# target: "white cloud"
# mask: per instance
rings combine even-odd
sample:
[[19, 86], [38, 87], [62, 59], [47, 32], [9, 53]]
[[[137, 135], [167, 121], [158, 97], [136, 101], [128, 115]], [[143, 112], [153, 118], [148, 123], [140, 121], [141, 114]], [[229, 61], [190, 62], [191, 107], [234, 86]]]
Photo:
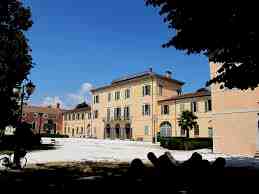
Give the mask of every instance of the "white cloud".
[[52, 106], [56, 106], [57, 103], [60, 103], [61, 107], [66, 109], [70, 109], [75, 107], [76, 105], [85, 101], [87, 103], [91, 103], [91, 96], [90, 91], [93, 87], [91, 83], [85, 82], [80, 87], [75, 93], [71, 93], [65, 94], [66, 95], [60, 97], [58, 96], [47, 96], [43, 98], [41, 105], [43, 106], [47, 106], [51, 105]]
[[59, 96], [53, 96], [55, 97], [47, 96], [45, 97], [44, 97], [42, 102], [41, 105], [44, 106], [48, 106], [50, 105], [54, 107], [57, 105], [58, 102], [61, 106], [65, 106], [64, 105], [62, 101]]
[[91, 101], [91, 96], [90, 91], [93, 87], [91, 83], [86, 82], [82, 84], [79, 90], [75, 93], [70, 93], [66, 95], [66, 101], [69, 107], [73, 107], [80, 103], [84, 102], [85, 101], [86, 103], [90, 103]]
[[83, 95], [89, 93], [92, 88], [93, 88], [92, 84], [86, 82], [82, 84], [80, 89], [79, 94]]

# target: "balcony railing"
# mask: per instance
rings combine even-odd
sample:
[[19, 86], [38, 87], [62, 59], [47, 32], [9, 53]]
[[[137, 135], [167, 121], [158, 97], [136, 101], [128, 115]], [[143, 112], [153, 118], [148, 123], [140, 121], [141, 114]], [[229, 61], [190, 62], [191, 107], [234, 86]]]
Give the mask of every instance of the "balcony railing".
[[103, 122], [107, 122], [118, 121], [131, 121], [132, 119], [132, 117], [128, 116], [130, 117], [125, 116], [127, 117], [121, 116], [123, 117], [112, 117], [108, 118], [108, 117], [103, 118]]

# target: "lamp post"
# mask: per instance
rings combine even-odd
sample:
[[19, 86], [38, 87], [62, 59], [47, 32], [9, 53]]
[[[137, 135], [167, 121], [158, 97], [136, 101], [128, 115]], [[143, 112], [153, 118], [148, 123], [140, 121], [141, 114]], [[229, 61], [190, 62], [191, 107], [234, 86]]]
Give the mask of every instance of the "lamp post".
[[14, 93], [17, 93], [20, 97], [21, 102], [20, 104], [20, 108], [18, 124], [21, 124], [22, 122], [23, 107], [24, 101], [29, 99], [30, 95], [31, 96], [35, 89], [35, 85], [30, 81], [26, 82], [28, 83], [21, 84], [23, 85], [16, 88], [14, 88]]

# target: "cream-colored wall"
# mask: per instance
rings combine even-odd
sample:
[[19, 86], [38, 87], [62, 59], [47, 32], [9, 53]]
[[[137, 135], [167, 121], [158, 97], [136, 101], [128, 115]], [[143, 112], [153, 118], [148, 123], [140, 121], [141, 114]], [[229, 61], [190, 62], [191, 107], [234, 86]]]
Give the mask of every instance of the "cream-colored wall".
[[[108, 107], [112, 109], [116, 107], [120, 107], [122, 108], [126, 106], [130, 106], [130, 112], [132, 132], [132, 139], [142, 139], [145, 141], [151, 141], [154, 132], [159, 130], [156, 126], [155, 119], [159, 108], [157, 101], [160, 99], [168, 98], [176, 94], [176, 89], [180, 87], [180, 86], [172, 82], [167, 81], [158, 79], [153, 77], [153, 82], [152, 78], [148, 78], [129, 82], [123, 85], [110, 87], [102, 90], [93, 92], [93, 96], [99, 95], [99, 104], [92, 104], [92, 110], [98, 110], [99, 114], [98, 119], [93, 119], [93, 128], [95, 127], [97, 130], [97, 138], [104, 138], [104, 123], [103, 121], [106, 117]], [[142, 96], [142, 87], [145, 85], [151, 85], [151, 95], [153, 89], [153, 99], [152, 95], [148, 96]], [[150, 115], [148, 116], [142, 116], [142, 104], [150, 104], [151, 108]], [[158, 96], [158, 83], [161, 83], [163, 86], [163, 96]], [[117, 101], [114, 100], [115, 95], [115, 91], [119, 90], [123, 96]], [[130, 99], [124, 99], [124, 91], [129, 88], [130, 90]], [[149, 127], [149, 134], [147, 135], [144, 134], [144, 129], [145, 125]], [[108, 93], [112, 93], [112, 98], [111, 102], [108, 102]]]
[[[70, 136], [68, 137], [85, 137], [89, 136], [89, 129], [91, 135], [91, 118], [88, 118], [88, 113], [89, 115], [90, 111], [80, 111], [82, 112], [74, 112], [64, 113], [63, 118], [63, 124], [64, 122], [63, 129], [63, 134], [68, 135]], [[71, 116], [71, 120], [65, 120], [65, 115], [67, 115], [70, 114]], [[79, 120], [77, 119], [76, 114], [80, 113], [80, 117]], [[75, 114], [75, 120], [72, 119], [72, 115]], [[84, 119], [82, 119], [81, 115], [84, 114]], [[73, 136], [72, 131], [74, 128], [74, 134]], [[81, 132], [81, 130], [83, 127], [83, 132]], [[78, 129], [78, 134], [77, 131], [77, 127]], [[68, 130], [69, 127], [69, 132]], [[65, 129], [66, 127], [66, 131]]]
[[[245, 154], [250, 156], [254, 156], [256, 149], [256, 143], [257, 124], [259, 109], [259, 88], [252, 90], [243, 91], [235, 89], [230, 90], [226, 89], [220, 89], [218, 84], [214, 84], [212, 87], [213, 117], [214, 139], [214, 152], [217, 152], [231, 154]], [[211, 78], [215, 77], [219, 65], [210, 62]]]
[[[212, 111], [206, 112], [205, 111], [205, 101], [211, 98], [207, 96], [206, 97], [190, 98], [189, 98], [182, 100], [165, 102], [159, 103], [159, 111], [158, 122], [159, 126], [160, 126], [162, 122], [167, 121], [172, 125], [172, 135], [175, 136], [181, 136], [181, 130], [179, 126], [178, 125], [178, 118], [180, 117], [181, 113], [180, 108], [181, 104], [184, 104], [184, 110], [191, 110], [191, 106], [190, 104], [194, 99], [197, 103], [198, 108], [196, 113], [193, 113], [198, 117], [197, 122], [199, 126], [199, 137], [207, 137], [209, 136], [208, 132], [208, 128], [213, 126], [212, 125]], [[167, 105], [165, 104], [169, 105], [169, 114], [167, 115], [162, 115], [161, 112], [161, 105]], [[190, 137], [194, 137], [194, 130], [190, 130]]]

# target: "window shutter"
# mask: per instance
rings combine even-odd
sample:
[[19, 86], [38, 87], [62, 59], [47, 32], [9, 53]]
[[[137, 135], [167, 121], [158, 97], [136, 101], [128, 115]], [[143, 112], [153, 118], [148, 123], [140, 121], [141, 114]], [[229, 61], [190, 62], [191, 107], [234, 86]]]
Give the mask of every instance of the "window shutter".
[[145, 105], [142, 105], [142, 115], [145, 115], [144, 110], [145, 112], [144, 108], [145, 110]]
[[146, 95], [145, 94], [145, 86], [142, 86], [142, 96]]
[[163, 108], [163, 105], [161, 105], [161, 114], [162, 116], [164, 112]]

